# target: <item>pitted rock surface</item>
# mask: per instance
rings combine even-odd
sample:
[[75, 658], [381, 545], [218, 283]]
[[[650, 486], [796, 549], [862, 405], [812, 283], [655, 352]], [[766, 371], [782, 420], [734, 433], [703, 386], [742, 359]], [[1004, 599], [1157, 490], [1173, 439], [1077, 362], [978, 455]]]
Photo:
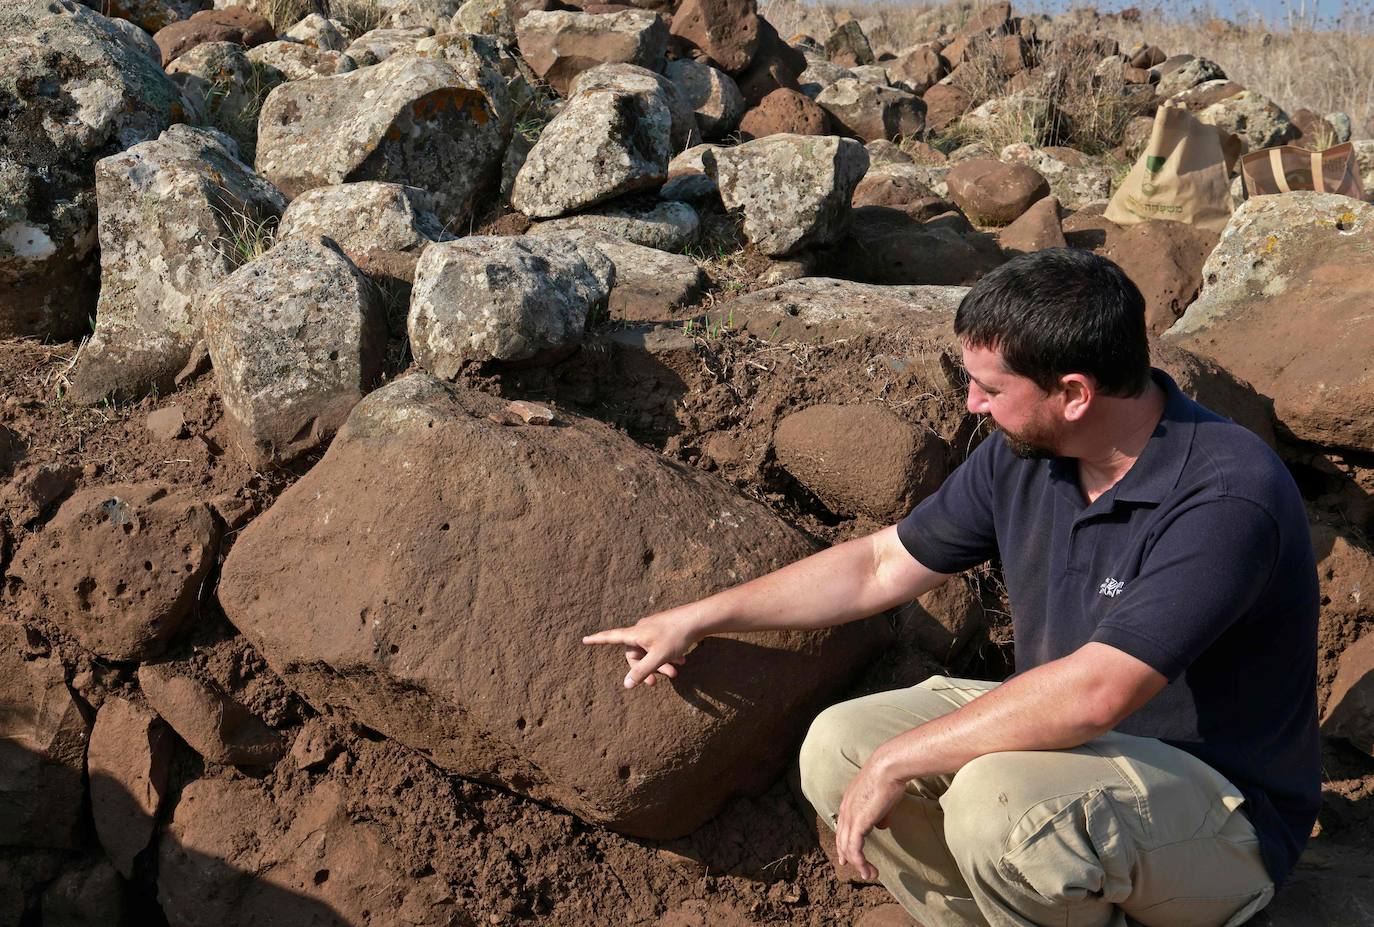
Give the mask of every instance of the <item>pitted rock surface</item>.
[[668, 38], [668, 30], [662, 19], [651, 11], [633, 9], [607, 14], [596, 14], [563, 10], [528, 12], [516, 25], [517, 40], [522, 55], [534, 72], [561, 94], [567, 95], [575, 78], [584, 71], [603, 63], [626, 63], [638, 65], [655, 72], [661, 71]]
[[750, 65], [759, 46], [759, 18], [754, 0], [681, 0], [674, 8], [671, 29], [673, 39], [687, 50], [694, 52], [727, 73], [738, 73]]
[[276, 189], [237, 159], [235, 143], [218, 132], [177, 124], [158, 137], [98, 162], [96, 173], [102, 277], [95, 333], [79, 356], [73, 371], [73, 399], [93, 404], [108, 396], [134, 400], [154, 389], [166, 394], [174, 388], [174, 377], [190, 359], [192, 347], [202, 336], [201, 299], [242, 262], [234, 238], [277, 218], [287, 203]]
[[1208, 356], [1273, 400], [1277, 419], [1301, 440], [1365, 451], [1374, 450], [1374, 375], [1363, 352], [1323, 350], [1316, 344], [1364, 344], [1370, 336], [1369, 303], [1374, 297], [1374, 256], [1368, 244], [1374, 233], [1374, 207], [1341, 195], [1307, 192], [1250, 198], [1236, 210], [1202, 270], [1202, 291], [1165, 336], [1192, 351]]
[[87, 326], [97, 297], [96, 200], [92, 168], [97, 160], [154, 137], [181, 115], [179, 90], [142, 50], [101, 14], [70, 0], [13, 0], [0, 6], [0, 99], [8, 100], [5, 117], [0, 120], [0, 287], [6, 294], [0, 306], [0, 338], [31, 336], [58, 339], [73, 338]]
[[575, 96], [545, 128], [519, 171], [512, 189], [511, 204], [530, 218], [552, 218], [600, 203], [626, 193], [656, 187], [664, 182], [671, 153], [670, 137], [672, 118], [666, 106], [656, 96], [607, 90], [591, 90]]
[[[241, 534], [224, 568], [219, 594], [228, 616], [279, 674], [316, 705], [328, 705], [425, 754], [441, 767], [563, 806], [589, 821], [642, 837], [667, 838], [689, 832], [717, 811], [728, 796], [765, 787], [784, 769], [814, 707], [844, 684], [877, 641], [871, 621], [815, 632], [713, 637], [700, 644], [674, 684], [628, 693], [608, 681], [624, 673], [621, 654], [581, 646], [580, 637], [593, 629], [687, 601], [770, 570], [812, 551], [812, 544], [762, 506], [738, 496], [716, 477], [671, 464], [607, 425], [559, 410], [560, 427], [502, 426], [488, 420], [505, 402], [480, 393], [456, 390], [429, 376], [411, 374], [378, 390], [360, 404], [323, 459]], [[313, 556], [286, 575], [280, 568], [281, 553], [309, 540]]]
[[451, 379], [468, 360], [485, 360], [534, 362], [558, 358], [581, 342], [589, 312], [606, 302], [614, 279], [614, 266], [596, 249], [559, 236], [473, 236], [429, 246], [417, 265], [408, 324], [411, 348], [417, 363], [436, 376]]
[[333, 240], [360, 270], [372, 277], [386, 277], [411, 281], [421, 252], [430, 242], [452, 238], [431, 210], [430, 197], [425, 191], [399, 184], [366, 181], [311, 189], [293, 201], [283, 215], [277, 233], [278, 239], [327, 237]]
[[448, 47], [442, 59], [400, 55], [352, 73], [290, 82], [274, 89], [265, 102], [259, 124], [257, 169], [291, 198], [316, 187], [366, 180], [404, 183], [430, 191], [439, 218], [455, 227], [465, 221], [477, 196], [496, 176], [510, 128], [511, 113], [505, 80], [473, 42], [467, 55]]
[[48, 525], [19, 549], [14, 574], [22, 580], [28, 606], [78, 640], [82, 646], [105, 660], [140, 660], [157, 654], [190, 617], [203, 581], [214, 562], [220, 532], [208, 507], [198, 500], [153, 484], [123, 484], [81, 490], [64, 502]]
[[613, 204], [564, 217], [535, 223], [530, 234], [546, 234], [577, 229], [604, 232], [635, 244], [669, 252], [681, 252], [696, 241], [700, 225], [699, 214], [690, 206], [682, 202], [665, 201], [655, 203], [647, 208]]
[[802, 248], [832, 242], [843, 236], [849, 221], [849, 204], [853, 190], [869, 166], [868, 152], [856, 141], [830, 136], [815, 137], [780, 133], [717, 152], [717, 179], [725, 206], [743, 211], [745, 236], [763, 253], [773, 256], [784, 256]]
[[373, 284], [337, 249], [318, 240], [290, 239], [279, 243], [226, 278], [204, 301], [205, 335], [222, 403], [240, 451], [251, 463], [286, 461], [325, 442], [381, 374], [385, 342], [385, 323]]

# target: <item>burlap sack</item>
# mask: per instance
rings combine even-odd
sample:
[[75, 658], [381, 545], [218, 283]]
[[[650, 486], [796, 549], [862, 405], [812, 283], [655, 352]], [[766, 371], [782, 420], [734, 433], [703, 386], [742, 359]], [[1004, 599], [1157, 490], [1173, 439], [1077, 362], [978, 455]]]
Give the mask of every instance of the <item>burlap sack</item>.
[[1201, 123], [1181, 104], [1166, 103], [1158, 108], [1149, 142], [1144, 151], [1113, 196], [1104, 214], [1107, 219], [1120, 225], [1132, 225], [1148, 219], [1172, 220], [1219, 232], [1224, 228], [1233, 209], [1225, 160], [1219, 135], [1215, 128]]
[[1291, 146], [1281, 146], [1264, 149], [1242, 156], [1241, 170], [1247, 196], [1266, 195], [1302, 190], [1343, 194], [1358, 199], [1365, 198], [1352, 142], [1348, 142], [1317, 152]]

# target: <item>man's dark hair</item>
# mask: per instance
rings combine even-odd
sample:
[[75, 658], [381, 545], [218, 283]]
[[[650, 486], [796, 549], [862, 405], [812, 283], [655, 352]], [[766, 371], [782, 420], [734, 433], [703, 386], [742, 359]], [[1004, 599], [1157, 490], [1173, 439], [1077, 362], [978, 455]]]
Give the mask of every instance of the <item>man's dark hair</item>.
[[955, 333], [970, 346], [998, 350], [1011, 372], [1029, 378], [1047, 392], [1057, 388], [1061, 377], [1071, 373], [1090, 374], [1105, 395], [1128, 397], [1139, 395], [1148, 385], [1150, 368], [1144, 301], [1138, 289], [1114, 262], [1082, 249], [1053, 248], [1020, 255], [981, 278], [962, 299], [955, 318]]

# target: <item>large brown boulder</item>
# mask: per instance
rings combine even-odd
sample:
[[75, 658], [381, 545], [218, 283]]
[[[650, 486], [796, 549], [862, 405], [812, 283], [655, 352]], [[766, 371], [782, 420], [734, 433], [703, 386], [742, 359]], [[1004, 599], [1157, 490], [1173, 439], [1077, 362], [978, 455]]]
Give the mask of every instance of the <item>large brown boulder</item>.
[[995, 225], [1006, 225], [1018, 218], [1034, 203], [1051, 193], [1046, 179], [1032, 168], [1021, 164], [1008, 164], [997, 160], [980, 158], [961, 162], [951, 169], [945, 179], [951, 199], [974, 221]]
[[190, 616], [203, 580], [213, 565], [219, 531], [208, 505], [155, 484], [105, 486], [81, 490], [64, 503], [52, 520], [19, 550], [14, 574], [24, 582], [27, 606], [71, 635], [95, 655], [112, 660], [137, 660], [157, 654]]
[[942, 132], [972, 108], [974, 102], [972, 96], [964, 89], [952, 83], [937, 83], [922, 94], [922, 98], [926, 105], [925, 125], [928, 131], [937, 133]]
[[[389, 383], [359, 405], [322, 460], [241, 534], [224, 568], [218, 594], [228, 616], [279, 674], [313, 704], [342, 713], [425, 754], [441, 767], [568, 808], [582, 818], [639, 836], [668, 838], [692, 831], [732, 795], [764, 788], [782, 771], [815, 708], [845, 684], [875, 641], [872, 622], [818, 632], [711, 638], [697, 647], [673, 684], [626, 692], [621, 654], [582, 646], [580, 637], [767, 572], [813, 551], [812, 544], [762, 506], [738, 496], [712, 476], [674, 466], [606, 425], [560, 412], [556, 427], [500, 426], [501, 399], [451, 388], [424, 374]], [[283, 553], [300, 545], [312, 552], [284, 569]]]
[[1374, 207], [1337, 194], [1299, 192], [1250, 199], [1238, 208], [1202, 270], [1202, 293], [1164, 337], [1212, 358], [1274, 400], [1277, 418], [1300, 440], [1363, 451], [1374, 450], [1374, 373], [1367, 360], [1374, 343], [1374, 323], [1368, 310], [1374, 295], [1374, 251], [1368, 246], [1374, 231]]
[[[900, 207], [867, 206], [854, 209], [847, 237], [835, 247], [827, 250], [823, 256], [828, 272], [871, 283], [945, 286], [970, 285], [1006, 260], [992, 236], [976, 231], [958, 211], [925, 218], [925, 203], [916, 202]], [[939, 209], [940, 200], [932, 198], [929, 205]]]
[[671, 36], [688, 50], [693, 50], [726, 73], [737, 73], [749, 66], [759, 46], [759, 21], [755, 0], [680, 0], [672, 15]]
[[230, 6], [222, 9], [206, 9], [195, 13], [187, 19], [171, 23], [155, 32], [153, 39], [160, 50], [164, 67], [180, 56], [198, 45], [211, 42], [232, 42], [249, 48], [276, 39], [275, 31], [269, 21], [260, 14], [239, 6]]
[[1161, 220], [1146, 220], [1109, 235], [1103, 253], [1122, 267], [1141, 292], [1146, 302], [1146, 324], [1151, 334], [1159, 334], [1169, 329], [1193, 301], [1202, 286], [1202, 268], [1217, 242], [1217, 234], [1186, 224]]
[[739, 124], [740, 136], [746, 140], [757, 139], [777, 134], [820, 135], [830, 134], [830, 121], [827, 112], [815, 102], [796, 90], [781, 88], [770, 93], [754, 107], [745, 113]]
[[913, 93], [924, 94], [940, 80], [947, 73], [948, 63], [941, 55], [937, 47], [931, 44], [924, 44], [911, 49], [898, 56], [895, 60], [886, 63], [888, 73], [893, 80], [900, 83]]
[[1067, 247], [1061, 224], [1061, 208], [1058, 199], [1053, 196], [1046, 196], [1036, 202], [1023, 214], [998, 232], [998, 243], [1003, 250], [1011, 254], [1023, 254], [1054, 247]]

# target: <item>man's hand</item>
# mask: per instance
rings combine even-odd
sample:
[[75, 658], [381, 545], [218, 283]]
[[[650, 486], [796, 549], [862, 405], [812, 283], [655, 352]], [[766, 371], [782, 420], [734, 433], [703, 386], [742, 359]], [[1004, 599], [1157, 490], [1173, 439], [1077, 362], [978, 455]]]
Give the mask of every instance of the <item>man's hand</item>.
[[625, 656], [630, 668], [623, 682], [625, 688], [632, 688], [641, 682], [648, 686], [654, 685], [660, 677], [673, 678], [677, 676], [677, 667], [683, 665], [687, 652], [703, 636], [697, 629], [696, 603], [653, 614], [641, 619], [633, 626], [602, 631], [583, 637], [583, 644], [619, 644], [625, 646]]
[[836, 849], [839, 863], [852, 865], [866, 880], [875, 880], [878, 876], [877, 870], [866, 858], [863, 852], [864, 838], [875, 828], [887, 828], [890, 813], [905, 792], [906, 781], [896, 778], [886, 771], [886, 767], [876, 751], [846, 789], [836, 821]]

